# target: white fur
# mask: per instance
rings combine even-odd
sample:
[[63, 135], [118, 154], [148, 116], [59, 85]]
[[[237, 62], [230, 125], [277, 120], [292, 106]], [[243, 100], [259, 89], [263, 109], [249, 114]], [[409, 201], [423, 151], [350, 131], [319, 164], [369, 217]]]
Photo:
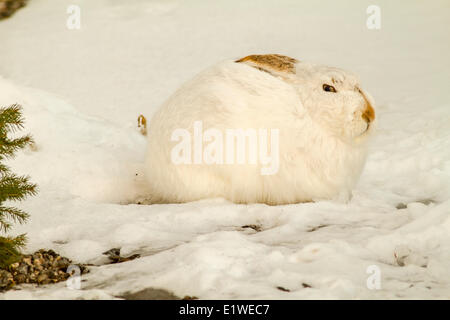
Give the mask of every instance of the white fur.
[[[272, 74], [257, 69], [247, 64], [225, 61], [204, 71], [185, 84], [154, 114], [148, 129], [148, 149], [146, 159], [146, 177], [150, 187], [150, 201], [154, 203], [169, 203], [186, 202], [206, 198], [222, 197], [238, 203], [255, 203], [284, 204], [327, 199], [348, 199], [361, 172], [366, 158], [366, 141], [370, 131], [361, 115], [367, 103], [374, 104], [368, 94], [358, 90], [359, 84], [356, 77], [340, 69], [298, 62], [295, 66], [295, 74], [276, 72]], [[176, 165], [171, 162], [171, 150], [176, 143], [171, 141], [172, 132], [181, 127], [192, 131], [194, 121], [203, 121], [204, 129], [212, 127], [223, 130], [231, 128], [280, 128], [280, 164], [278, 173], [273, 175], [260, 175], [260, 165], [239, 164], [231, 165]], [[325, 92], [321, 86], [325, 83], [335, 86], [337, 93]], [[332, 84], [332, 78], [338, 83]]]

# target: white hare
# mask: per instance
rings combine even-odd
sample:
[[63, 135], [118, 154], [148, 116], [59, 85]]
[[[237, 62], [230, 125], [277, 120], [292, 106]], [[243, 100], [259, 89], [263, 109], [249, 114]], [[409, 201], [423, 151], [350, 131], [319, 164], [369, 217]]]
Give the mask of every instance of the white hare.
[[[272, 54], [268, 55], [253, 55], [234, 61], [224, 61], [204, 71], [185, 84], [153, 115], [148, 128], [148, 147], [145, 166], [146, 178], [150, 188], [150, 203], [177, 203], [209, 198], [221, 197], [237, 203], [249, 203], [286, 204], [327, 199], [340, 199], [347, 200], [364, 166], [368, 136], [372, 130], [375, 116], [373, 100], [360, 86], [357, 78], [352, 74], [336, 68], [301, 62], [286, 56]], [[229, 157], [230, 150], [225, 150], [225, 159], [237, 159], [239, 150], [246, 161], [221, 161], [220, 148], [215, 148], [225, 144], [227, 132], [269, 133], [258, 142], [246, 135], [243, 149], [235, 150], [236, 158]], [[250, 153], [259, 148], [264, 149], [261, 143], [266, 143], [266, 155], [272, 154], [277, 162], [271, 173], [263, 172], [270, 164], [250, 159]], [[182, 132], [192, 132], [191, 137], [184, 137]], [[215, 147], [210, 146], [215, 138], [224, 141], [214, 141]], [[212, 159], [206, 159], [213, 148]]]

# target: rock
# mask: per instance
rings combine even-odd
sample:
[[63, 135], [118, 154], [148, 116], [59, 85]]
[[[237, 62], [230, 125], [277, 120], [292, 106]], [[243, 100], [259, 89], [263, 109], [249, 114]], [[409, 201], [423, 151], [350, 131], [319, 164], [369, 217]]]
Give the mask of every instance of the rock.
[[23, 263], [21, 263], [17, 269], [15, 271], [19, 274], [27, 274], [29, 270], [29, 266], [27, 264]]
[[0, 270], [0, 290], [4, 290], [9, 288], [13, 286], [14, 284], [14, 279], [11, 273], [5, 270]]
[[56, 266], [57, 268], [67, 270], [67, 268], [71, 265], [71, 261], [69, 259], [62, 257], [58, 257], [56, 261]]
[[59, 280], [57, 279], [61, 276], [60, 275], [58, 271], [52, 271], [54, 270], [50, 271], [47, 274], [50, 279], [55, 280]]
[[113, 260], [118, 260], [120, 259], [121, 249], [119, 248], [113, 248], [105, 252], [103, 252], [103, 256], [104, 255], [108, 256], [109, 259], [115, 261]]
[[45, 274], [40, 274], [37, 278], [37, 282], [41, 284], [46, 281], [49, 280], [48, 276]]
[[130, 256], [126, 257], [122, 257], [120, 253], [121, 248], [113, 248], [103, 253], [105, 255], [107, 255], [111, 262], [112, 263], [120, 263], [130, 261], [140, 257], [140, 255], [138, 254], [134, 254]]
[[41, 264], [43, 260], [43, 255], [39, 252], [37, 252], [31, 255], [33, 263], [34, 264]]
[[10, 17], [12, 14], [20, 8], [26, 5], [27, 1], [28, 0], [0, 0], [0, 20], [4, 18]]
[[50, 249], [50, 250], [47, 251], [47, 254], [53, 258], [60, 256], [54, 252], [54, 251]]
[[133, 254], [133, 255], [126, 257], [121, 257], [116, 261], [112, 263], [120, 263], [130, 261], [136, 259], [136, 258], [140, 258], [140, 254]]
[[406, 209], [407, 207], [407, 205], [403, 203], [400, 203], [396, 205], [396, 209], [400, 210], [402, 209]]
[[[70, 275], [66, 272], [68, 267], [73, 263], [70, 259], [60, 256], [52, 250], [47, 250], [42, 249], [30, 255], [23, 255], [20, 261], [9, 265], [7, 269], [0, 269], [0, 290], [9, 290], [13, 285], [18, 284], [26, 283], [42, 285], [64, 281], [68, 279]], [[81, 273], [82, 274], [89, 272], [87, 266], [83, 265], [79, 265]]]
[[262, 231], [262, 226], [260, 225], [251, 224], [249, 225], [245, 225], [240, 228], [244, 229], [249, 228], [254, 230], [254, 231], [258, 232]]
[[32, 262], [31, 257], [24, 257], [22, 260], [23, 262], [30, 266], [32, 266]]
[[277, 286], [276, 288], [281, 291], [286, 292], [290, 292], [290, 290], [281, 286]]
[[176, 296], [172, 293], [163, 289], [147, 288], [140, 291], [132, 293], [128, 292], [118, 298], [122, 298], [126, 300], [178, 300], [182, 299]]
[[16, 283], [26, 283], [27, 279], [27, 278], [26, 274], [19, 274], [14, 277], [16, 279]]

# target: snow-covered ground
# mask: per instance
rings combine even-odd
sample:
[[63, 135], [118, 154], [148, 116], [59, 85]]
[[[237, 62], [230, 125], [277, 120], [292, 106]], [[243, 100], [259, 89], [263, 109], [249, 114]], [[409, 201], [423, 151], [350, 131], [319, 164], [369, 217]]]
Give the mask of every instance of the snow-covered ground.
[[[33, 0], [11, 18], [0, 22], [0, 105], [23, 104], [27, 132], [33, 133], [37, 148], [24, 151], [9, 163], [15, 172], [30, 175], [39, 186], [39, 194], [19, 204], [32, 215], [28, 224], [14, 228], [17, 233], [28, 232], [28, 251], [49, 247], [78, 262], [101, 264], [107, 260], [102, 251], [121, 246], [123, 254], [141, 253], [142, 257], [126, 263], [91, 267], [91, 272], [83, 277], [82, 290], [69, 290], [64, 283], [43, 287], [23, 286], [0, 295], [0, 299], [73, 298], [111, 298], [150, 287], [167, 289], [179, 296], [196, 296], [202, 299], [292, 299], [335, 298], [340, 299], [431, 298], [450, 299], [450, 79], [449, 38], [450, 6], [449, 1], [320, 1], [273, 1], [83, 0]], [[136, 127], [137, 116], [142, 113], [148, 118], [179, 85], [207, 66], [224, 59], [241, 57], [253, 53], [280, 53], [304, 60], [338, 66], [356, 72], [377, 102], [378, 128], [365, 169], [351, 201], [345, 204], [328, 201], [284, 206], [235, 205], [220, 198], [179, 205], [136, 205], [134, 201], [145, 194], [142, 171], [146, 141]], [[69, 30], [66, 26], [68, 4], [78, 4], [81, 9], [81, 30]], [[366, 8], [373, 3], [381, 7], [381, 30], [368, 30]], [[375, 265], [380, 269], [381, 290], [372, 290], [367, 287], [368, 267]], [[244, 225], [259, 225], [262, 231], [257, 232]], [[291, 291], [280, 291], [278, 285]]]

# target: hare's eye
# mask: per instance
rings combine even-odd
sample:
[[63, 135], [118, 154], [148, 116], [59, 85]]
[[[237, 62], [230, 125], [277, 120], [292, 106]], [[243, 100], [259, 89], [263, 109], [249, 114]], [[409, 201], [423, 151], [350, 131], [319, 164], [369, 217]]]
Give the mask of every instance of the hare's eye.
[[336, 93], [336, 89], [332, 86], [327, 84], [323, 84], [323, 90], [327, 92], [331, 92]]

